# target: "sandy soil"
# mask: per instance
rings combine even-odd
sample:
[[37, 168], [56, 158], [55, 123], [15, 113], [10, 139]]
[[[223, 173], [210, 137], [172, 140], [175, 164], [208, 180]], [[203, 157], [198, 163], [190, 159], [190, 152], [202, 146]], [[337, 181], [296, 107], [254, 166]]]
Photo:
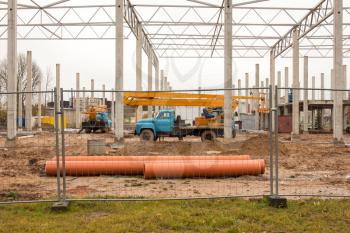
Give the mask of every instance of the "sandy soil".
[[[255, 158], [261, 158], [265, 160], [267, 166], [265, 175], [256, 177], [246, 176], [237, 178], [215, 179], [184, 179], [162, 180], [145, 180], [141, 177], [103, 176], [93, 177], [67, 177], [67, 195], [72, 198], [101, 197], [167, 197], [195, 197], [245, 195], [269, 195], [269, 148], [267, 133], [242, 133], [229, 143], [225, 143], [221, 140], [211, 143], [201, 143], [199, 138], [189, 137], [182, 141], [171, 139], [154, 143], [141, 143], [138, 138], [127, 138], [124, 148], [113, 149], [109, 146], [113, 141], [113, 136], [109, 134], [93, 134], [89, 135], [65, 134], [66, 155], [87, 155], [87, 139], [105, 138], [107, 143], [107, 153], [111, 155], [159, 155], [164, 154], [173, 155], [248, 154]], [[350, 148], [331, 144], [332, 139], [331, 135], [303, 135], [300, 140], [291, 142], [289, 135], [281, 135], [279, 149], [280, 167], [279, 165], [280, 194], [291, 195], [350, 195]], [[55, 155], [55, 138], [52, 133], [44, 132], [33, 137], [24, 137], [17, 139], [16, 145], [8, 144], [4, 138], [0, 138], [0, 200], [10, 200], [16, 198], [20, 200], [54, 198], [56, 194], [56, 178], [44, 175], [44, 163]], [[346, 140], [350, 141], [350, 137], [346, 135]]]

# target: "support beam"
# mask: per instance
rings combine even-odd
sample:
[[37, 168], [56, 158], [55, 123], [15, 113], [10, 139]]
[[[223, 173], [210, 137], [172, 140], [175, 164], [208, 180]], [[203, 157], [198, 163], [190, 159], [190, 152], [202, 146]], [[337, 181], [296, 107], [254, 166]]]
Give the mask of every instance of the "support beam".
[[114, 131], [115, 129], [115, 94], [114, 89], [112, 89], [111, 98], [111, 114], [112, 124], [111, 126]]
[[[8, 78], [7, 82], [8, 92], [16, 92], [17, 88], [17, 36], [17, 0], [8, 0], [8, 28], [7, 51], [7, 66]], [[7, 140], [14, 140], [16, 137], [16, 117], [17, 95], [15, 94], [9, 94], [7, 102]]]
[[[245, 73], [245, 89], [246, 87], [245, 92], [245, 96], [249, 96], [249, 90], [246, 88], [249, 88], [249, 73]], [[246, 112], [248, 115], [250, 107], [249, 104], [249, 100], [244, 101], [246, 102]]]
[[[224, 58], [224, 89], [230, 89], [232, 86], [232, 0], [224, 0]], [[224, 137], [226, 140], [232, 138], [232, 128], [233, 124], [232, 117], [232, 90], [226, 90], [224, 92]]]
[[[25, 127], [27, 131], [31, 131], [32, 129], [32, 93], [26, 93], [25, 108]], [[26, 71], [27, 81], [26, 92], [32, 92], [32, 53], [31, 51], [27, 51], [26, 64]]]
[[300, 87], [299, 80], [299, 38], [299, 30], [296, 28], [293, 32], [293, 89], [293, 95], [292, 116], [292, 138], [298, 138], [300, 133], [299, 126], [299, 101], [300, 97], [299, 96], [299, 91], [300, 90], [296, 89]]
[[[254, 101], [255, 105], [255, 129], [258, 130], [260, 129], [259, 124], [259, 101], [257, 100]], [[260, 68], [259, 64], [256, 64], [255, 67], [255, 87], [258, 88], [259, 88], [260, 80]], [[255, 96], [259, 96], [259, 92], [261, 92], [261, 90], [257, 89], [255, 91]]]
[[90, 96], [92, 100], [94, 97], [94, 79], [91, 79], [91, 89], [90, 87], [91, 92]]
[[[282, 82], [282, 75], [281, 71], [278, 71], [277, 74], [277, 87], [280, 88], [281, 88]], [[278, 101], [277, 105], [280, 104], [281, 94], [281, 89], [278, 89], [277, 93], [277, 97]]]
[[106, 88], [104, 83], [102, 86], [103, 93], [102, 91], [102, 104], [105, 105], [106, 105], [105, 98], [106, 98], [105, 93], [106, 95], [105, 90]]
[[308, 132], [308, 117], [309, 119], [308, 112], [308, 92], [307, 87], [308, 88], [309, 64], [308, 60], [309, 60], [307, 56], [304, 56], [304, 88], [306, 88], [307, 89], [304, 89], [303, 109], [304, 119], [303, 130], [304, 132]]
[[115, 53], [116, 58], [115, 69], [116, 74], [115, 81], [116, 94], [115, 117], [115, 142], [123, 142], [124, 136], [124, 113], [123, 92], [122, 94], [123, 88], [123, 71], [124, 45], [123, 41], [124, 35], [123, 26], [124, 4], [124, 0], [116, 0], [116, 25], [115, 30], [116, 28]]
[[18, 128], [20, 131], [23, 127], [23, 120], [22, 122], [23, 114], [23, 93], [22, 80], [20, 80], [16, 83], [18, 83], [18, 87], [17, 85], [18, 91], [17, 97], [18, 95], [18, 117], [17, 115], [18, 123]]
[[[333, 61], [335, 88], [338, 89], [342, 89], [343, 79], [344, 72], [343, 63], [343, 39], [342, 41], [343, 33], [343, 0], [334, 0], [334, 4], [333, 9], [334, 19], [333, 34], [334, 36]], [[343, 138], [343, 103], [342, 92], [338, 91], [334, 93], [334, 103], [333, 112], [334, 116], [333, 118], [334, 122], [334, 126], [333, 135], [334, 143], [344, 143]]]
[[325, 81], [325, 74], [323, 73], [321, 73], [321, 90], [322, 88], [321, 93], [321, 100], [324, 100], [325, 98], [325, 90], [324, 92], [325, 85], [324, 87]]
[[[136, 39], [136, 91], [142, 91], [142, 27], [140, 23], [137, 28], [138, 28], [138, 35]], [[137, 120], [142, 119], [142, 106], [138, 106], [136, 111], [136, 118]]]
[[289, 88], [289, 68], [287, 67], [285, 67], [284, 72], [284, 82], [285, 80], [284, 86], [286, 89], [284, 90], [285, 98], [285, 104], [288, 103], [288, 89], [286, 88]]
[[41, 121], [42, 115], [42, 92], [41, 94], [42, 88], [42, 78], [43, 77], [39, 76], [38, 85], [38, 111], [37, 115], [38, 121], [38, 131], [42, 131], [42, 125]]
[[[56, 94], [58, 102], [57, 105], [60, 106], [60, 87], [61, 89], [60, 82], [60, 64], [56, 64], [56, 78], [55, 76], [56, 82]], [[59, 106], [58, 109], [60, 109]]]
[[[148, 91], [152, 91], [152, 72], [153, 74], [152, 58], [151, 53], [148, 57]], [[153, 106], [148, 106], [148, 118], [151, 118], [152, 116], [152, 114]]]
[[316, 82], [315, 84], [316, 79], [315, 81], [315, 76], [312, 76], [312, 90], [313, 88], [312, 93], [312, 100], [315, 100], [316, 96], [315, 95], [316, 93], [314, 89], [316, 88]]
[[[271, 100], [272, 106], [268, 106], [271, 108], [274, 108], [276, 105], [274, 95], [277, 94], [273, 92], [275, 92], [275, 58], [273, 51], [271, 51], [270, 54], [270, 84], [272, 87], [272, 91], [271, 89], [273, 99]], [[276, 118], [272, 117], [272, 124], [271, 126], [273, 132], [275, 129], [275, 119]]]
[[80, 128], [81, 126], [81, 116], [80, 97], [80, 91], [79, 93], [80, 87], [80, 73], [76, 73], [76, 89], [75, 102], [75, 106], [76, 124], [76, 128]]

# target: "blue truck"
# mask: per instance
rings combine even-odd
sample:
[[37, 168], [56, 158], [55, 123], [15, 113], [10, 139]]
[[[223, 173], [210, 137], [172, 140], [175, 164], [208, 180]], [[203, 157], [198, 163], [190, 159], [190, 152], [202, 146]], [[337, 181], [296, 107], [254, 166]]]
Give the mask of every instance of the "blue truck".
[[[203, 125], [199, 126], [187, 124], [182, 120], [180, 116], [175, 117], [175, 110], [161, 110], [154, 118], [146, 119], [139, 120], [136, 125], [135, 131], [135, 135], [140, 136], [140, 140], [145, 141], [155, 141], [161, 137], [176, 137], [180, 140], [187, 136], [196, 136], [201, 137], [201, 141], [212, 141], [219, 137], [223, 137], [224, 133], [224, 126], [207, 126]], [[236, 132], [233, 126], [232, 131], [233, 139], [236, 135]]]

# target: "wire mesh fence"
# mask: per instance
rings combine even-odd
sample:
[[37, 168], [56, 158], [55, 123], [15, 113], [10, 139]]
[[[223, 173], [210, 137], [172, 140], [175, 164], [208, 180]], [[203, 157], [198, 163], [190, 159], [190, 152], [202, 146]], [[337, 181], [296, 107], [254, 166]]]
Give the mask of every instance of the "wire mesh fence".
[[[129, 199], [136, 200], [205, 198], [273, 195], [302, 196], [324, 196], [331, 197], [350, 196], [349, 183], [350, 152], [347, 146], [333, 144], [333, 110], [331, 98], [335, 91], [315, 89], [287, 89], [264, 88], [238, 89], [231, 90], [233, 95], [231, 133], [236, 137], [224, 140], [224, 89], [153, 92], [124, 92], [122, 105], [124, 105], [123, 142], [116, 140], [116, 115], [118, 102], [114, 91], [86, 91], [66, 90], [43, 92], [47, 101], [41, 104], [41, 115], [38, 111], [38, 93], [33, 93], [32, 108], [28, 108], [24, 99], [22, 109], [18, 105], [10, 111], [5, 106], [10, 95], [25, 95], [29, 93], [2, 93], [1, 98], [0, 191], [1, 202], [27, 201], [86, 200], [110, 200]], [[303, 101], [304, 95], [300, 95], [299, 108], [299, 134], [293, 133], [293, 99], [297, 90], [300, 94], [306, 93], [307, 105]], [[8, 118], [12, 114], [23, 117], [22, 126], [16, 116], [16, 140], [8, 140], [9, 132]], [[349, 138], [347, 134], [348, 100], [344, 89], [343, 140], [346, 145]], [[32, 110], [31, 120], [26, 119], [28, 109]], [[303, 113], [304, 106], [308, 107], [308, 114]], [[32, 128], [26, 128], [29, 121]]]

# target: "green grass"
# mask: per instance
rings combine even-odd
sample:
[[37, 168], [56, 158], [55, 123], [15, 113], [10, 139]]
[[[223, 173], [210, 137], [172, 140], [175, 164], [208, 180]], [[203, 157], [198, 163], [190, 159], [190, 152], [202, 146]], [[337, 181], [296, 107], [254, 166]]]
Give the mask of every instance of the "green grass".
[[50, 203], [39, 204], [0, 205], [0, 232], [10, 233], [15, 232], [58, 232], [63, 233], [76, 232], [255, 232], [339, 232], [350, 232], [350, 200], [322, 200], [314, 199], [298, 201], [289, 201], [288, 209], [275, 209], [268, 206], [266, 200], [207, 200], [185, 201], [141, 202], [73, 202], [66, 212], [52, 212]]

